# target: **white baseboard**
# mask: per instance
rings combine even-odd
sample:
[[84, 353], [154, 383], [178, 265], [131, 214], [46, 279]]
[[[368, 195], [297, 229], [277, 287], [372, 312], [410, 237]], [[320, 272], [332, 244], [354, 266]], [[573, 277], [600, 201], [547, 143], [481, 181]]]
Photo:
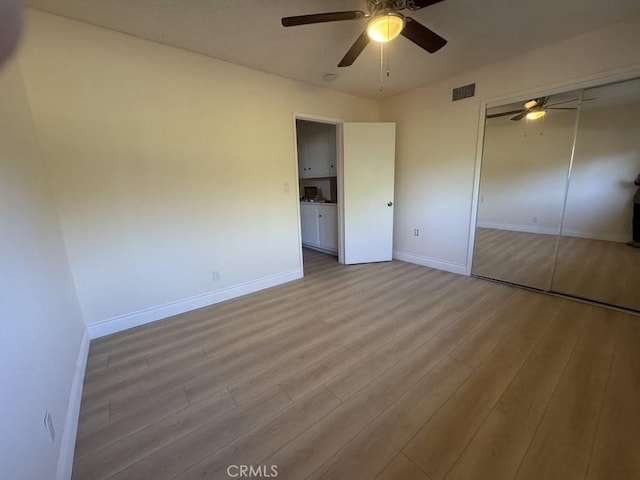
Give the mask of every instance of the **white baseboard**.
[[613, 232], [609, 233], [591, 232], [584, 232], [576, 229], [566, 228], [562, 232], [563, 236], [581, 238], [585, 239], [600, 240], [621, 243], [625, 243], [631, 240], [631, 233], [623, 233]]
[[84, 380], [88, 357], [90, 342], [89, 330], [85, 327], [76, 363], [72, 385], [70, 392], [65, 422], [64, 428], [62, 433], [60, 450], [58, 460], [56, 476], [56, 480], [70, 480], [72, 475], [75, 446]]
[[477, 222], [477, 228], [485, 228], [503, 230], [519, 232], [552, 235], [558, 235], [560, 231], [559, 227], [548, 227], [532, 225], [516, 224], [489, 222]]
[[170, 303], [119, 316], [88, 325], [90, 338], [93, 339], [163, 319], [248, 294], [295, 280], [304, 277], [300, 268], [237, 285]]
[[461, 275], [467, 275], [466, 269], [466, 265], [432, 258], [405, 252], [393, 251], [393, 258], [399, 260], [445, 271]]

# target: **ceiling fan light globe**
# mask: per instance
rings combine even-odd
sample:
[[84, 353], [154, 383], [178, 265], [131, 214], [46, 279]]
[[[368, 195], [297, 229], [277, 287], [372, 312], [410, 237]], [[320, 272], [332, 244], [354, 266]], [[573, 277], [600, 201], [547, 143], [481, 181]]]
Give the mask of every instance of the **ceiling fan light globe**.
[[384, 43], [394, 39], [401, 33], [405, 25], [404, 17], [400, 14], [394, 12], [390, 12], [374, 16], [368, 23], [367, 28], [367, 34], [371, 40], [381, 43]]
[[530, 120], [536, 120], [541, 118], [545, 116], [546, 112], [545, 110], [536, 110], [538, 111], [534, 111], [527, 113], [526, 118]]

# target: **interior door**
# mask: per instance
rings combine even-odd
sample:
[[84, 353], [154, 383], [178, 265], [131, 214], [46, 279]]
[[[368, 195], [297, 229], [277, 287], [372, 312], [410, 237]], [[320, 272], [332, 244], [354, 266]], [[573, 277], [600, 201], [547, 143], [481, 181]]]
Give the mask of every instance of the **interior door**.
[[393, 236], [393, 219], [395, 144], [395, 123], [343, 123], [343, 188], [344, 264], [352, 264], [388, 261], [392, 260]]

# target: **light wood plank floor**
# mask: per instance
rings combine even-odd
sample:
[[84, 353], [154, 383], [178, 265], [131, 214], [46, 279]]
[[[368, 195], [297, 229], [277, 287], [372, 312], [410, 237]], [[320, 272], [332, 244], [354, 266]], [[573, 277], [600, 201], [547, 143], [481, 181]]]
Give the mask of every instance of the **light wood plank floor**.
[[73, 473], [74, 480], [229, 479], [228, 466], [250, 465], [272, 475], [275, 466], [279, 479], [423, 479], [640, 479], [640, 317], [482, 280], [464, 277], [401, 262], [341, 267], [334, 257], [306, 250], [304, 279], [91, 342]]

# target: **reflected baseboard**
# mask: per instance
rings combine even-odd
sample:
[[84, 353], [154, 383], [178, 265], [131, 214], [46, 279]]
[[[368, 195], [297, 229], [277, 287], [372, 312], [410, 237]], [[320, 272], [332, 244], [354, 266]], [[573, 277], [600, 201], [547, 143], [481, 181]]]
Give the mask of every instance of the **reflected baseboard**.
[[482, 222], [478, 221], [477, 226], [479, 228], [483, 228], [501, 230], [529, 233], [551, 235], [558, 235], [560, 231], [559, 227], [549, 227], [534, 225], [488, 222]]

